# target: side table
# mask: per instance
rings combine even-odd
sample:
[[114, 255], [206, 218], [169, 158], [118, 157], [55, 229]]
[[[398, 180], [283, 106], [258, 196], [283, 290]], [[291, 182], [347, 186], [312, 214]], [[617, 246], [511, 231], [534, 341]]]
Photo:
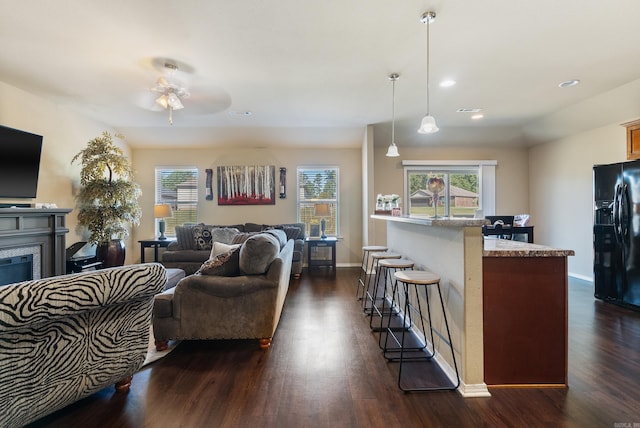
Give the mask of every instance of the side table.
[[138, 241], [141, 247], [141, 263], [145, 263], [145, 248], [149, 248], [154, 247], [154, 261], [157, 262], [159, 261], [159, 248], [165, 248], [172, 242], [175, 240], [169, 239], [162, 240], [158, 239], [150, 239], [148, 240], [142, 240]]
[[[336, 237], [318, 238], [308, 238], [304, 239], [307, 244], [307, 264], [308, 268], [317, 267], [332, 267], [335, 271], [336, 265], [336, 245], [337, 239]], [[326, 253], [329, 251], [323, 250], [325, 248], [330, 250], [330, 258]]]

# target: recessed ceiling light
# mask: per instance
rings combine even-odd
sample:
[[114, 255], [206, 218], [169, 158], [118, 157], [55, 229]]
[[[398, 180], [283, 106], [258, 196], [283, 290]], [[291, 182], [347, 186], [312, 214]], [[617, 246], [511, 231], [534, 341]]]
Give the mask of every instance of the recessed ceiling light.
[[440, 87], [450, 87], [455, 85], [456, 83], [456, 81], [451, 79], [447, 79], [440, 82]]
[[249, 111], [229, 111], [228, 114], [232, 116], [251, 116], [253, 112]]
[[477, 113], [481, 111], [481, 109], [479, 108], [458, 108], [456, 111], [456, 112], [461, 113]]
[[482, 119], [485, 116], [482, 114], [475, 114], [471, 116], [471, 119], [476, 120]]
[[564, 88], [574, 86], [580, 83], [580, 80], [576, 79], [573, 79], [569, 80], [562, 82], [558, 85], [560, 88]]

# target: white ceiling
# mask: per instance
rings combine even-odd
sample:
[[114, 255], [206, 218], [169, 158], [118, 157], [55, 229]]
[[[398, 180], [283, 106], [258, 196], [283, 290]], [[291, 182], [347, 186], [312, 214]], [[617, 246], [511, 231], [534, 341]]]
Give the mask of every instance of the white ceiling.
[[[365, 125], [375, 125], [376, 145], [385, 146], [390, 143], [391, 84], [387, 77], [392, 71], [401, 74], [396, 86], [396, 140], [399, 145], [482, 144], [524, 144], [526, 125], [552, 113], [640, 78], [640, 1], [548, 0], [528, 1], [488, 0], [429, 1], [351, 0], [237, 0], [140, 0], [28, 1], [0, 0], [0, 80], [86, 114], [123, 132], [133, 146], [212, 146], [219, 144], [253, 146], [283, 145], [357, 147], [361, 142]], [[193, 95], [184, 101], [185, 108], [174, 113], [174, 126], [169, 125], [167, 111], [152, 111], [155, 96], [149, 90], [162, 72], [165, 58], [177, 62], [181, 70], [176, 75]], [[442, 131], [423, 136], [415, 132], [426, 109], [426, 26], [418, 19], [427, 10], [436, 11], [437, 19], [431, 26], [431, 111]], [[467, 113], [455, 113], [461, 107], [481, 108], [485, 118], [474, 122]], [[581, 79], [581, 85], [562, 89], [557, 84], [568, 79]], [[453, 88], [440, 88], [437, 83], [447, 77], [459, 82]], [[229, 113], [251, 111], [250, 117]]]

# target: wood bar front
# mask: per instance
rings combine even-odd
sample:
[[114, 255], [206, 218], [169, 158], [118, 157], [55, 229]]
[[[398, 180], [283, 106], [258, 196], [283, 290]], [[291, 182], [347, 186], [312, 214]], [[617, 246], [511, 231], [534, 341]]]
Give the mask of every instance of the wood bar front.
[[567, 288], [566, 257], [485, 257], [483, 261], [483, 276], [484, 352], [485, 382], [489, 385], [567, 385]]

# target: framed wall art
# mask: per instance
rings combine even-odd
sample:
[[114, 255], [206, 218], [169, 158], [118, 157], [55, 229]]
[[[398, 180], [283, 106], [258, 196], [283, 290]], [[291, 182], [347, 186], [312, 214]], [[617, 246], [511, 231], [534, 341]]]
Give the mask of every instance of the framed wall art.
[[277, 195], [276, 191], [275, 166], [271, 165], [253, 165], [249, 166], [217, 166], [218, 195], [218, 205], [274, 205]]

